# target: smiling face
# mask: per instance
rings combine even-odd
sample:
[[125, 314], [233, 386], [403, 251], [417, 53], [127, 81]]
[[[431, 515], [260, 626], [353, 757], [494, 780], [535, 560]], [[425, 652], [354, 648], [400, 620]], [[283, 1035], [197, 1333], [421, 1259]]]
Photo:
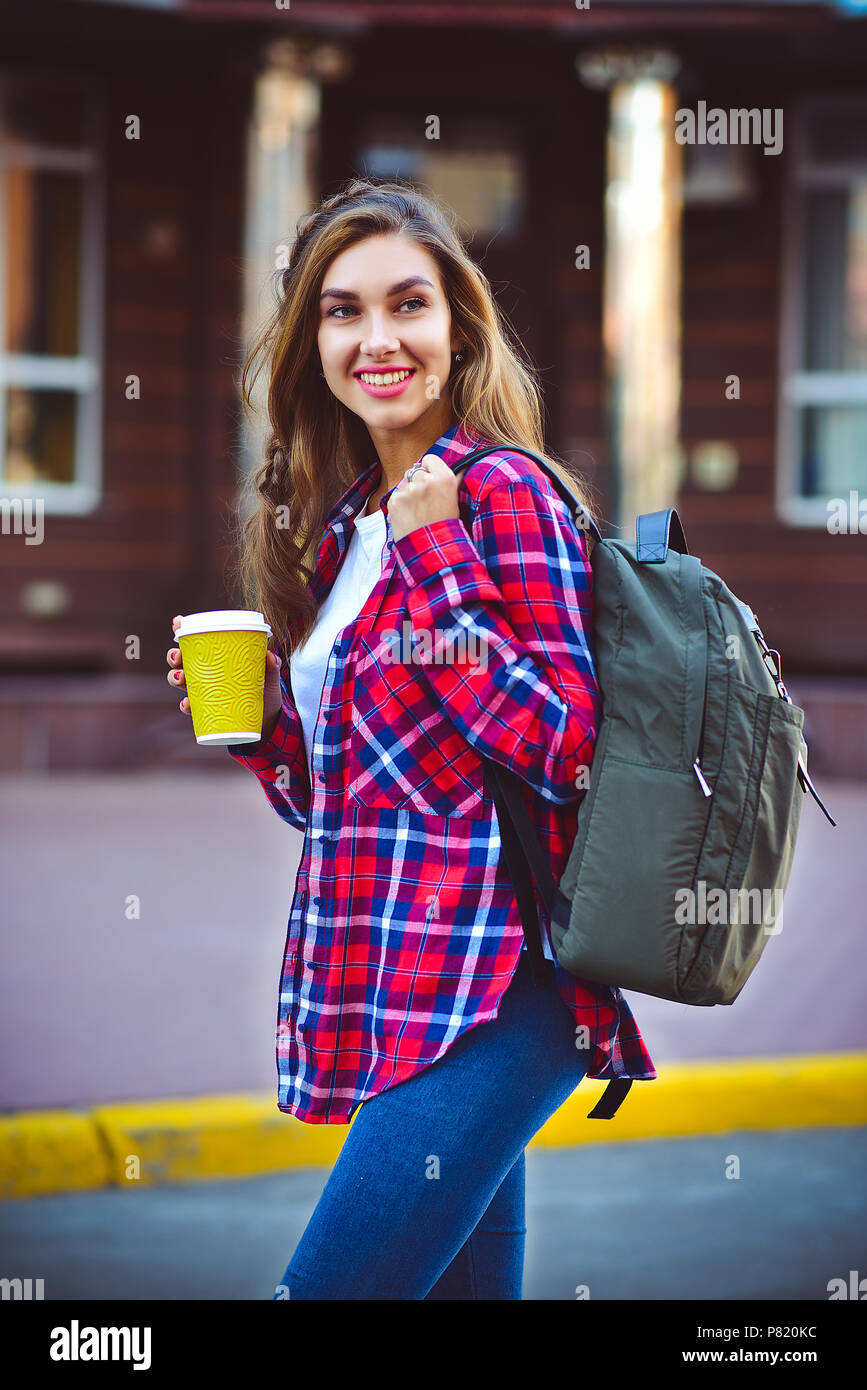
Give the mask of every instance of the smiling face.
[[317, 341], [325, 380], [334, 395], [365, 422], [375, 443], [384, 432], [408, 429], [424, 421], [438, 436], [451, 424], [451, 403], [447, 384], [456, 343], [451, 333], [451, 316], [436, 262], [422, 246], [408, 236], [395, 233], [367, 237], [336, 256], [324, 274]]

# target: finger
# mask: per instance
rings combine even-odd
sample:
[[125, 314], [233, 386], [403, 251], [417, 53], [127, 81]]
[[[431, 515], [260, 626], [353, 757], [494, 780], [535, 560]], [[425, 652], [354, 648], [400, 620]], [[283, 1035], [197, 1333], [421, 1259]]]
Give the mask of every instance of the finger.
[[172, 626], [175, 630], [180, 624], [182, 620], [182, 615], [175, 615], [172, 620]]
[[169, 683], [179, 687], [185, 685], [185, 673], [182, 668], [168, 672], [167, 677]]
[[174, 647], [169, 649], [168, 650], [166, 655], [168, 663], [176, 665], [180, 660], [181, 655], [179, 647]]
[[190, 711], [189, 699], [186, 697], [179, 703], [179, 708], [182, 712], [189, 713]]

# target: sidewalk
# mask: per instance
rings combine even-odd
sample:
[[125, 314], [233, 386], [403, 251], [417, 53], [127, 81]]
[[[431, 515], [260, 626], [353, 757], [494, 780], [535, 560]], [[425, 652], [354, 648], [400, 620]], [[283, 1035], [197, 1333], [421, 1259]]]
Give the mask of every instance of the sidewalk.
[[[277, 1112], [273, 1033], [279, 968], [301, 836], [278, 819], [252, 775], [231, 765], [225, 772], [23, 776], [0, 778], [4, 820], [0, 856], [7, 893], [5, 968], [0, 986], [0, 1042], [4, 1059], [0, 1105], [6, 1112], [85, 1109], [113, 1103], [210, 1097], [251, 1097], [257, 1116], [267, 1111], [284, 1143], [296, 1122]], [[732, 1126], [747, 1121], [736, 1108], [744, 1088], [739, 1062], [764, 1064], [764, 1093], [783, 1059], [867, 1054], [861, 865], [867, 834], [867, 783], [816, 782], [837, 824], [834, 829], [807, 798], [780, 934], [770, 939], [763, 959], [734, 1006], [700, 1009], [627, 993], [660, 1075], [660, 1082], [635, 1083], [621, 1114], [609, 1123], [582, 1119], [582, 1134], [563, 1133], [559, 1142], [610, 1142], [628, 1133], [628, 1111], [660, 1115], [663, 1081], [680, 1071], [670, 1064], [729, 1064]], [[339, 1149], [345, 1127], [294, 1126], [308, 1136], [314, 1128]], [[837, 1118], [813, 1123], [862, 1123], [860, 1112], [844, 1106]], [[821, 1062], [820, 1093], [837, 1071], [832, 1060]], [[863, 1073], [848, 1067], [852, 1086], [863, 1088]], [[780, 1123], [805, 1123], [798, 1108]], [[586, 1117], [583, 1095], [575, 1117]]]

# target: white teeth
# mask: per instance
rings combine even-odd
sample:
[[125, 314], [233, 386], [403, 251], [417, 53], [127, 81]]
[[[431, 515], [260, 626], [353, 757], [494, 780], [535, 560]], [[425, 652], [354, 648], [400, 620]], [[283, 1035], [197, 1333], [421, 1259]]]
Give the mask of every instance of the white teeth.
[[386, 385], [395, 384], [408, 378], [412, 373], [408, 370], [403, 370], [398, 372], [382, 373], [359, 373], [360, 379], [367, 384], [378, 385]]

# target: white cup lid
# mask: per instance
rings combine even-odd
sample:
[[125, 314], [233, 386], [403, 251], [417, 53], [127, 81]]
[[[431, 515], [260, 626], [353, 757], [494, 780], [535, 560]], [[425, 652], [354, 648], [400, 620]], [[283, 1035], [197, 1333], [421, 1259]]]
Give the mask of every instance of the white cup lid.
[[263, 613], [255, 610], [210, 610], [182, 616], [181, 624], [174, 632], [175, 639], [195, 634], [216, 631], [254, 631], [263, 632], [270, 636], [272, 632], [270, 625], [265, 621]]

